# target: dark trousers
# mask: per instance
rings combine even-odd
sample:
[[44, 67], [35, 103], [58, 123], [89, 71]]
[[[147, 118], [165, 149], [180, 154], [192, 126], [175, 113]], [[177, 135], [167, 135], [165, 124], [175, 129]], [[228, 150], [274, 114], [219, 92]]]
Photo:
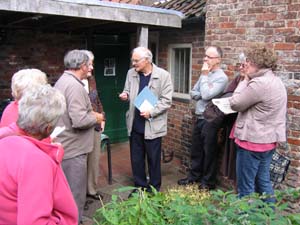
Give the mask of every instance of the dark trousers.
[[[131, 164], [134, 181], [136, 187], [140, 187], [145, 188], [149, 190], [151, 184], [155, 189], [159, 191], [161, 184], [161, 142], [162, 138], [161, 137], [150, 140], [145, 140], [144, 135], [133, 131], [132, 130], [130, 138], [130, 150]], [[145, 164], [145, 156], [147, 156], [148, 170], [150, 179], [148, 184], [147, 180]]]
[[191, 169], [189, 173], [189, 179], [200, 182], [205, 185], [214, 186], [216, 182], [217, 162], [218, 158], [217, 157], [217, 136], [218, 128], [214, 124], [210, 123], [203, 119], [197, 119], [193, 132], [192, 140], [191, 153]]

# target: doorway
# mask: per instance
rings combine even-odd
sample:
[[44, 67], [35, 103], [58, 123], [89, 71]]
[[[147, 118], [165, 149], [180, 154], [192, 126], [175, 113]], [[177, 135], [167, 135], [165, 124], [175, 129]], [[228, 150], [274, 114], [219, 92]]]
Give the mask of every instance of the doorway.
[[118, 98], [118, 94], [122, 92], [125, 82], [130, 63], [130, 57], [129, 42], [127, 37], [121, 37], [117, 35], [111, 35], [107, 36], [103, 36], [97, 37], [94, 45], [95, 63], [94, 68], [98, 91], [106, 116], [106, 123], [104, 133], [109, 136], [111, 142], [115, 143], [127, 141], [128, 137], [125, 118], [125, 114], [128, 109], [128, 103], [125, 103]]

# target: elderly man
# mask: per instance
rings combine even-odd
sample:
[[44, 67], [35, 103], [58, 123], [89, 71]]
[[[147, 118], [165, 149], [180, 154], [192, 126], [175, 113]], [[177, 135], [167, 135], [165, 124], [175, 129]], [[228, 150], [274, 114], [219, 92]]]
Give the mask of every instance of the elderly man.
[[65, 131], [58, 136], [57, 141], [63, 144], [65, 152], [64, 158], [62, 164], [63, 169], [71, 189], [79, 211], [79, 221], [82, 221], [82, 215], [86, 197], [87, 173], [87, 154], [93, 150], [94, 134], [95, 125], [101, 123], [103, 119], [103, 115], [93, 111], [88, 94], [87, 93], [81, 80], [86, 79], [89, 71], [90, 71], [92, 66], [90, 63], [89, 57], [82, 50], [72, 50], [67, 53], [64, 58], [64, 64], [66, 69], [55, 85], [55, 88], [59, 89], [66, 98], [67, 110], [60, 119], [58, 123], [59, 126], [65, 126]]
[[190, 93], [192, 99], [196, 101], [195, 113], [197, 117], [197, 120], [194, 129], [192, 138], [191, 155], [191, 168], [187, 177], [177, 181], [179, 185], [185, 185], [197, 182], [200, 182], [199, 189], [214, 189], [216, 181], [216, 171], [217, 159], [216, 155], [217, 151], [217, 132], [219, 127], [214, 124], [209, 122], [204, 119], [203, 113], [208, 102], [213, 98], [223, 92], [228, 82], [228, 79], [226, 75], [220, 67], [222, 55], [222, 51], [219, 47], [213, 46], [209, 46], [205, 52], [204, 61], [201, 74], [197, 82]]
[[[125, 86], [123, 91], [119, 96], [121, 100], [130, 102], [127, 114], [127, 124], [128, 134], [130, 138], [130, 145], [131, 163], [135, 186], [151, 191], [151, 185], [158, 191], [160, 190], [161, 182], [161, 167], [160, 163], [161, 159], [161, 146], [162, 136], [165, 136], [167, 132], [167, 110], [171, 107], [173, 88], [170, 74], [166, 71], [158, 67], [152, 63], [152, 54], [149, 49], [142, 47], [138, 47], [133, 50], [131, 60], [133, 68], [128, 71]], [[134, 106], [134, 102], [137, 96], [147, 85], [151, 92], [157, 97], [158, 101], [154, 108], [146, 111], [140, 111]], [[145, 155], [147, 156], [148, 168], [150, 179], [148, 183], [145, 168]]]

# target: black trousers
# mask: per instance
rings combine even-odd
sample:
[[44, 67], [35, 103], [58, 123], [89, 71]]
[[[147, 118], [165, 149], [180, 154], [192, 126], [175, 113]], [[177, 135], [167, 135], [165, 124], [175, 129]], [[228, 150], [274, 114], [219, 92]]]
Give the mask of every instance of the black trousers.
[[189, 179], [200, 182], [205, 185], [214, 186], [216, 182], [217, 164], [218, 157], [217, 156], [218, 151], [217, 150], [217, 133], [219, 128], [213, 124], [208, 122], [203, 119], [197, 119], [193, 132], [192, 140], [191, 153], [191, 169], [189, 173]]
[[[132, 130], [130, 138], [130, 150], [131, 164], [134, 181], [136, 187], [140, 187], [145, 188], [149, 190], [151, 184], [158, 192], [160, 190], [161, 182], [161, 145], [162, 139], [161, 137], [150, 140], [145, 140], [144, 135], [133, 131]], [[147, 156], [148, 170], [150, 179], [148, 184], [147, 180], [145, 164], [145, 156]]]

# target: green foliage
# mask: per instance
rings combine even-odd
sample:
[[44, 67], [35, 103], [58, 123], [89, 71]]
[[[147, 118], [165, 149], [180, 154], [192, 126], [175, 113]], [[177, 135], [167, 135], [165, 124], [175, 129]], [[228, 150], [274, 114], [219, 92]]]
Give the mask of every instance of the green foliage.
[[[189, 186], [185, 187], [178, 187], [169, 190], [165, 193], [157, 192], [153, 189], [151, 194], [141, 190], [126, 201], [115, 195], [112, 196], [112, 201], [96, 211], [94, 218], [95, 224], [100, 225], [173, 225], [259, 225], [263, 224], [270, 225], [300, 225], [300, 214], [293, 214], [288, 212], [287, 208], [288, 204], [285, 202], [289, 199], [294, 201], [300, 198], [300, 190], [290, 189], [282, 191], [276, 191], [275, 196], [276, 194], [277, 204], [269, 204], [262, 201], [266, 196], [253, 195], [240, 199], [232, 192], [224, 192], [220, 190], [207, 192], [203, 192], [198, 190], [197, 186]], [[127, 187], [116, 190], [119, 192], [133, 190], [133, 187]]]

